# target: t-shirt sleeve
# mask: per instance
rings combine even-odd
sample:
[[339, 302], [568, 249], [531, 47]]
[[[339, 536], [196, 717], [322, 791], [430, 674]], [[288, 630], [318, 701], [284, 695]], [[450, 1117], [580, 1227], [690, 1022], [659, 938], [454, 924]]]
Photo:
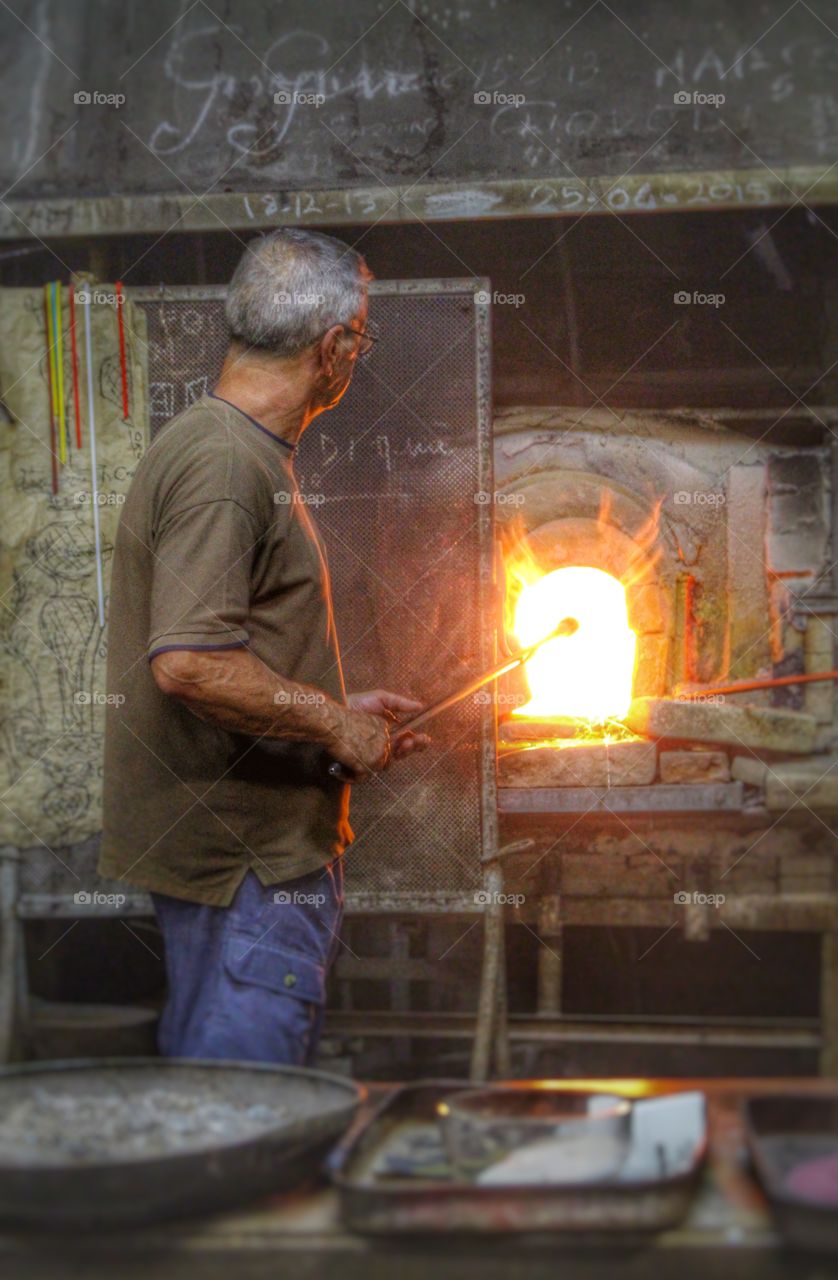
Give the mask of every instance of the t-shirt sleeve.
[[248, 642], [247, 620], [250, 606], [251, 572], [258, 537], [253, 516], [235, 499], [223, 497], [195, 503], [168, 516], [154, 539], [148, 658], [171, 649], [215, 649], [241, 647]]

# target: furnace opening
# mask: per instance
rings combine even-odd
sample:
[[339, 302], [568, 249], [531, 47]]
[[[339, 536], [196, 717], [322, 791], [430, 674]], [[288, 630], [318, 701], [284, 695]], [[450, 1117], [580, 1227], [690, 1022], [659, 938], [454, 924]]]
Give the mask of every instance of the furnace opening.
[[629, 625], [626, 589], [618, 579], [599, 568], [569, 565], [519, 582], [511, 611], [511, 629], [516, 643], [523, 647], [533, 644], [554, 629], [560, 619], [569, 615], [578, 621], [578, 629], [571, 635], [558, 637], [542, 646], [525, 665], [524, 674], [531, 699], [512, 712], [517, 717], [541, 718], [568, 717], [596, 723], [624, 717], [631, 702], [638, 639]]

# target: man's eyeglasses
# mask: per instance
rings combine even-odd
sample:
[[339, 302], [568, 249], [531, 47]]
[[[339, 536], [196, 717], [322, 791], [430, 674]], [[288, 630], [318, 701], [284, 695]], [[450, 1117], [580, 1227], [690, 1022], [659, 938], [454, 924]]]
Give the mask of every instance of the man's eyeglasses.
[[343, 325], [344, 330], [357, 336], [362, 340], [358, 343], [357, 353], [359, 357], [365, 356], [371, 351], [374, 344], [379, 340], [380, 334], [377, 326], [371, 322], [366, 325], [365, 330], [358, 330], [348, 325]]

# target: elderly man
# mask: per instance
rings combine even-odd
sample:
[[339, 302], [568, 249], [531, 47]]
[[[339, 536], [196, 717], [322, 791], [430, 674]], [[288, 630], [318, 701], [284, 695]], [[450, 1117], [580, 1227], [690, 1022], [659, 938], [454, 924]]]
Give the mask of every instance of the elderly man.
[[383, 691], [345, 697], [323, 552], [293, 476], [293, 449], [312, 418], [337, 404], [349, 385], [357, 359], [373, 344], [366, 330], [368, 269], [359, 254], [331, 237], [294, 229], [274, 232], [249, 246], [229, 286], [226, 309], [232, 340], [217, 386], [161, 430], [139, 466], [122, 514], [115, 547], [109, 613], [108, 690], [101, 873], [151, 891], [165, 946], [169, 993], [161, 1023], [160, 1046], [164, 1055], [308, 1064], [316, 1053], [327, 972], [337, 949], [342, 907], [342, 853], [352, 837], [348, 819], [348, 786], [328, 775], [329, 760], [338, 760], [359, 781], [386, 767], [390, 759], [428, 745], [424, 735], [390, 735], [395, 714], [419, 709], [414, 700]]

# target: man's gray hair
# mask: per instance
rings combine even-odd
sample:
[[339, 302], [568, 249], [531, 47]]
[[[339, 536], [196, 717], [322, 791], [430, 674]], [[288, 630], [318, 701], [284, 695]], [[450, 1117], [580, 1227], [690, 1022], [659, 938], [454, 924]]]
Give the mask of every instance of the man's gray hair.
[[344, 243], [324, 234], [297, 228], [283, 228], [250, 242], [227, 289], [226, 314], [232, 337], [248, 347], [261, 349], [278, 356], [292, 356], [315, 342], [334, 324], [350, 324], [361, 308], [370, 274], [362, 255]]

